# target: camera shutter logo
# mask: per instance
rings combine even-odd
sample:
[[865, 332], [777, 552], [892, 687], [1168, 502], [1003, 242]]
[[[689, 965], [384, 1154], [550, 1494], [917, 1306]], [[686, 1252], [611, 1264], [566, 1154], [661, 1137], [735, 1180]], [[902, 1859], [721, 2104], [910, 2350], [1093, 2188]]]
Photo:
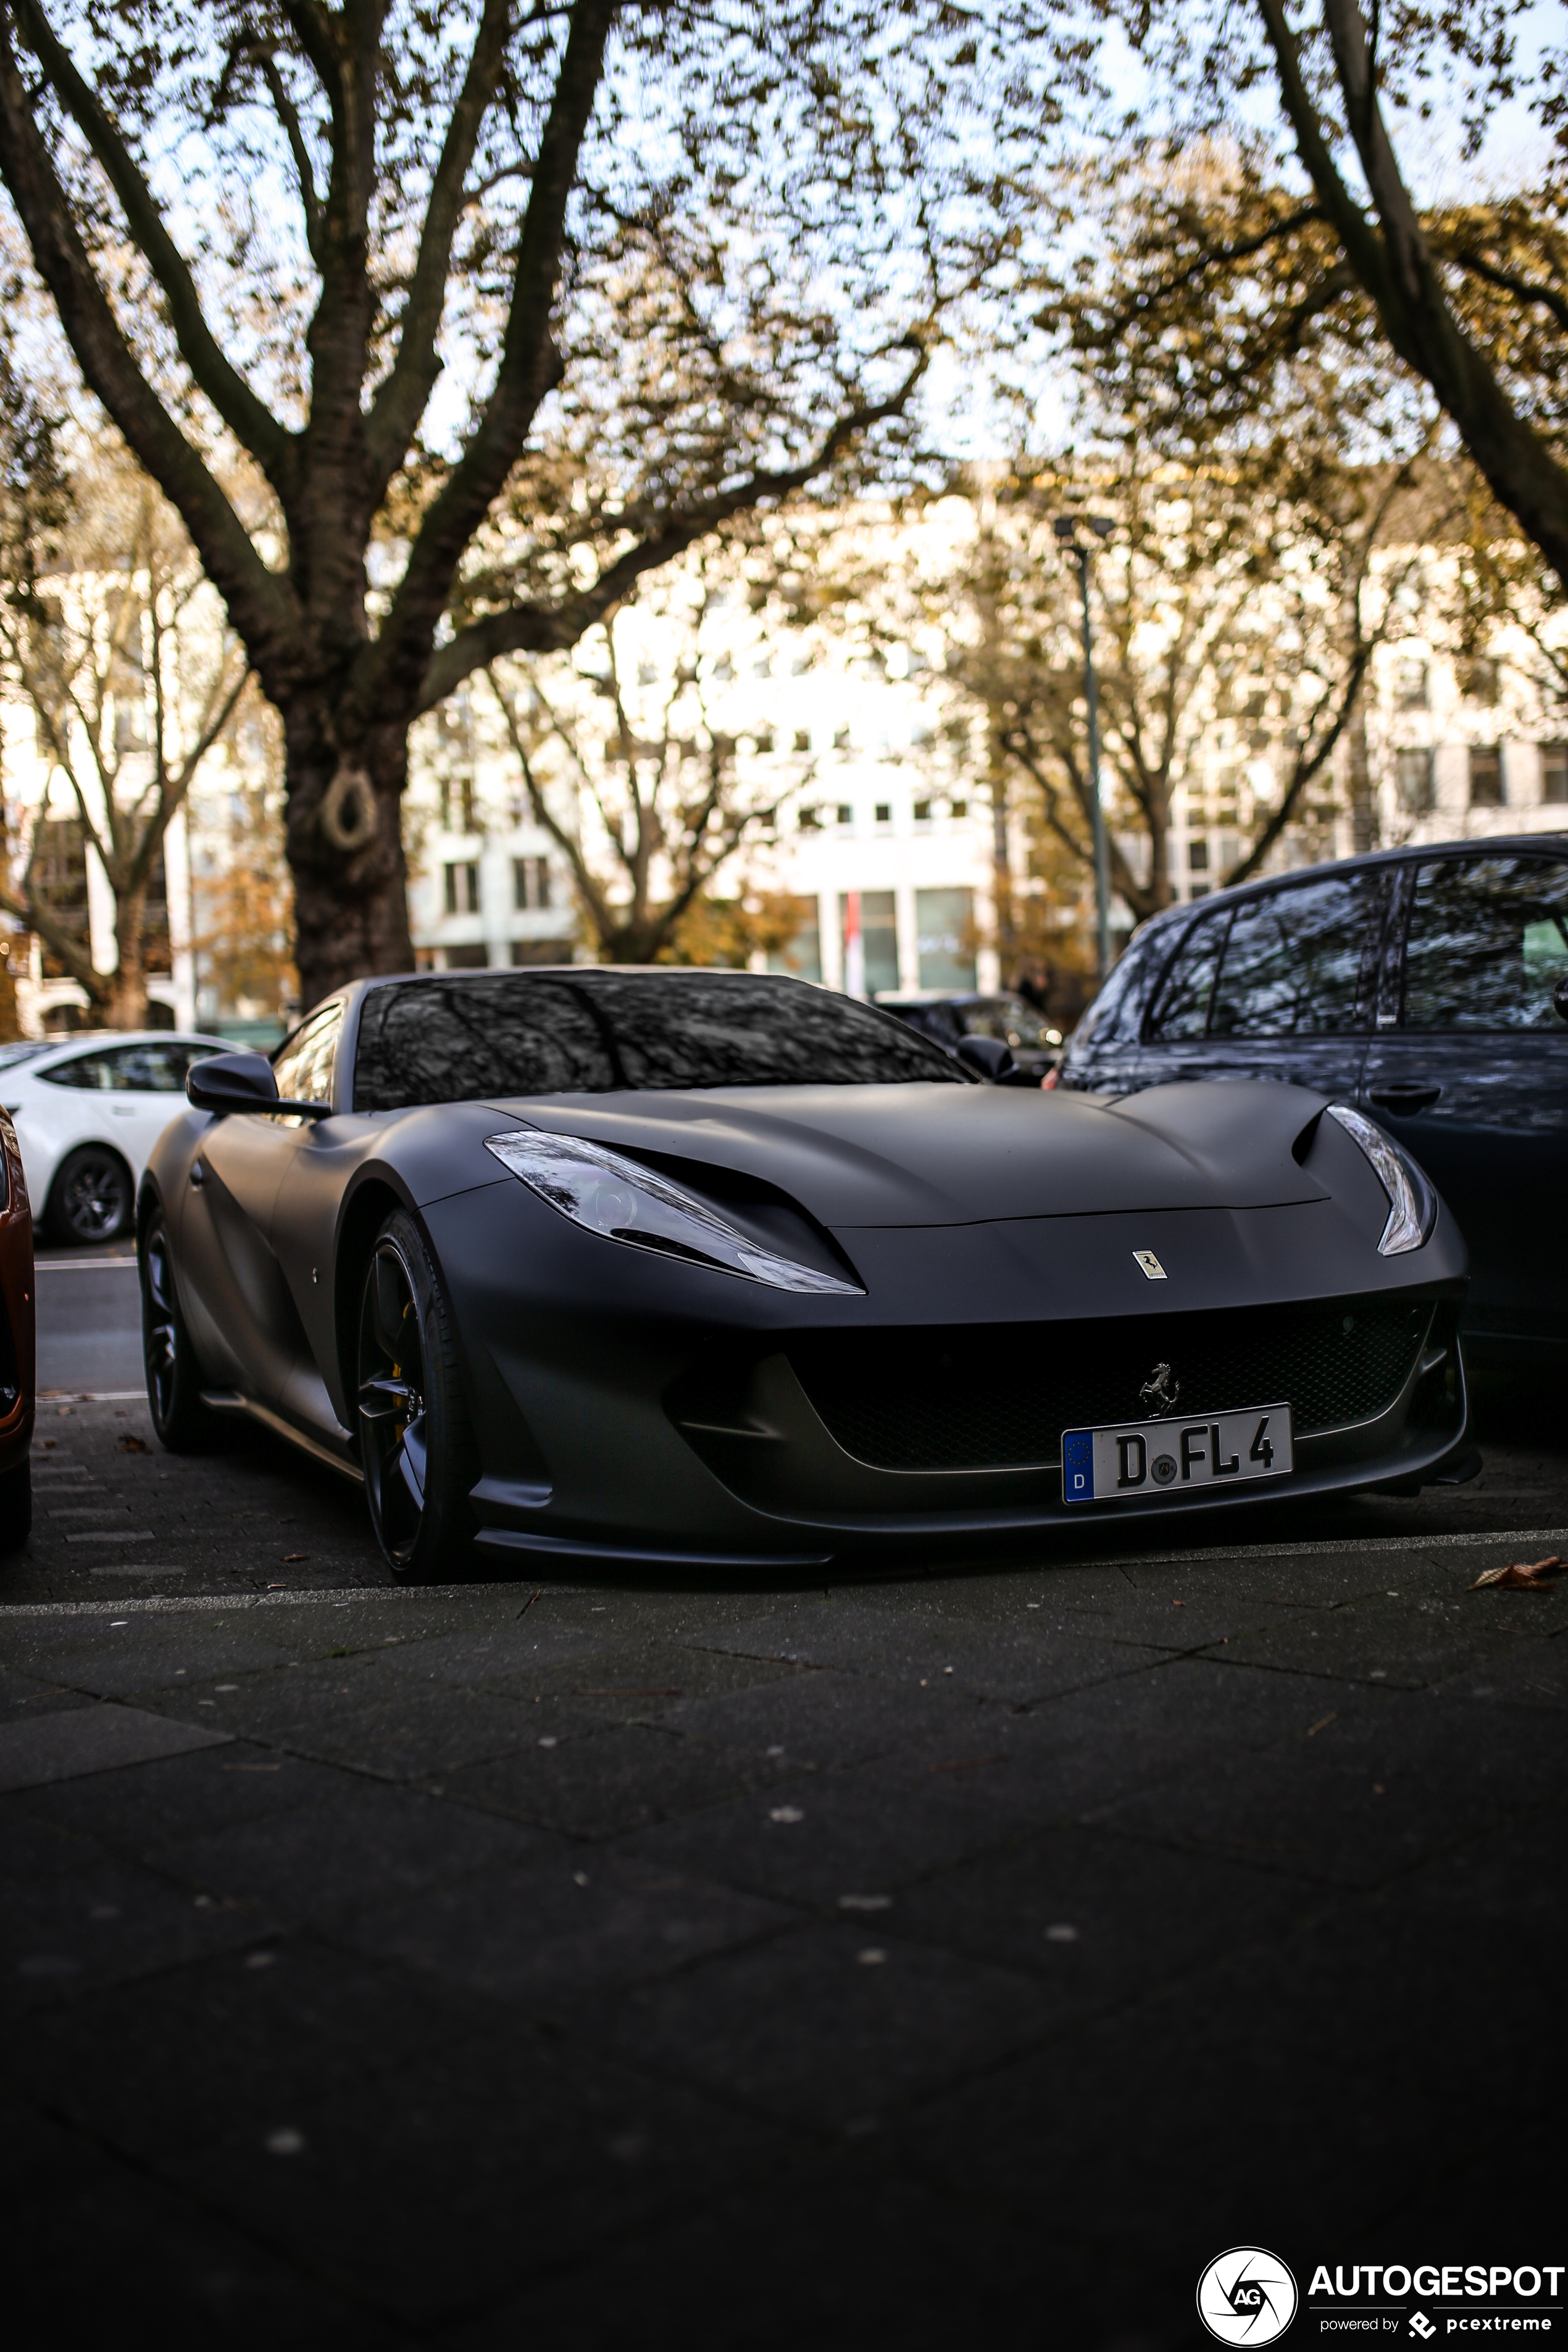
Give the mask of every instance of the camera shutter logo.
[[1298, 2290], [1289, 2266], [1265, 2249], [1236, 2246], [1210, 2262], [1199, 2280], [1197, 2298], [1198, 2314], [1209, 2334], [1228, 2346], [1268, 2346], [1277, 2341], [1289, 2326], [1298, 2307]]

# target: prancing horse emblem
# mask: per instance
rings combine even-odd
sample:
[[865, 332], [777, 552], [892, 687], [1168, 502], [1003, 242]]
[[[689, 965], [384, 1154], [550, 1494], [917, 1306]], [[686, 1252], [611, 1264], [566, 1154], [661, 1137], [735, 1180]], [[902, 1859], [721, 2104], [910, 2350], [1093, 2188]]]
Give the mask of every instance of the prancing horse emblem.
[[1133, 1255], [1136, 1262], [1146, 1277], [1151, 1280], [1163, 1280], [1166, 1278], [1165, 1272], [1154, 1252], [1144, 1250], [1134, 1250]]
[[1140, 1391], [1141, 1402], [1156, 1417], [1168, 1413], [1176, 1406], [1181, 1392], [1180, 1382], [1173, 1377], [1169, 1363], [1159, 1363]]

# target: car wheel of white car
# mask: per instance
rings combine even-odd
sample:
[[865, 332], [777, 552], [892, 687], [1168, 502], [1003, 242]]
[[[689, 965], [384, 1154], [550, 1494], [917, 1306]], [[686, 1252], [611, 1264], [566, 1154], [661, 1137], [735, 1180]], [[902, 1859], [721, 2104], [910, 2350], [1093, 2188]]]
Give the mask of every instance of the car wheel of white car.
[[130, 1228], [132, 1212], [132, 1189], [129, 1170], [118, 1154], [104, 1145], [86, 1145], [70, 1153], [60, 1167], [50, 1193], [49, 1225], [58, 1242], [84, 1244], [105, 1243], [121, 1238]]

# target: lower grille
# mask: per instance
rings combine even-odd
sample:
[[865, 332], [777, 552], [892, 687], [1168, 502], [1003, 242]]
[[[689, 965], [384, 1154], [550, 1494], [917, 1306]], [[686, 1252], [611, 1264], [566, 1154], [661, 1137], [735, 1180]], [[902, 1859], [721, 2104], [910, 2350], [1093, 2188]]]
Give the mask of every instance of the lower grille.
[[1373, 1418], [1394, 1403], [1413, 1367], [1431, 1317], [1431, 1301], [1237, 1311], [1104, 1322], [851, 1333], [793, 1343], [789, 1358], [814, 1407], [840, 1447], [869, 1466], [905, 1472], [1047, 1467], [1058, 1465], [1063, 1429], [1154, 1418], [1139, 1392], [1159, 1364], [1168, 1364], [1178, 1388], [1174, 1418], [1278, 1402], [1289, 1403], [1298, 1437]]

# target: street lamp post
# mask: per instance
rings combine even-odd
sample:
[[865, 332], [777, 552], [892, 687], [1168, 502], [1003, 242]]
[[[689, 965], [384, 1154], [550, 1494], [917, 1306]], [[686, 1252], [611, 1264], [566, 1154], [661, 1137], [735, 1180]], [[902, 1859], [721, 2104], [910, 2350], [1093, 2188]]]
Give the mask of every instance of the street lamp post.
[[[1058, 540], [1071, 551], [1078, 562], [1081, 597], [1083, 653], [1088, 728], [1089, 775], [1095, 877], [1099, 975], [1102, 986], [1110, 969], [1108, 846], [1100, 788], [1097, 678], [1093, 660], [1090, 586], [1092, 541], [1078, 539], [1079, 516], [1064, 513], [1054, 518], [1053, 528]], [[1114, 526], [1110, 518], [1089, 515], [1081, 519], [1102, 542]]]

